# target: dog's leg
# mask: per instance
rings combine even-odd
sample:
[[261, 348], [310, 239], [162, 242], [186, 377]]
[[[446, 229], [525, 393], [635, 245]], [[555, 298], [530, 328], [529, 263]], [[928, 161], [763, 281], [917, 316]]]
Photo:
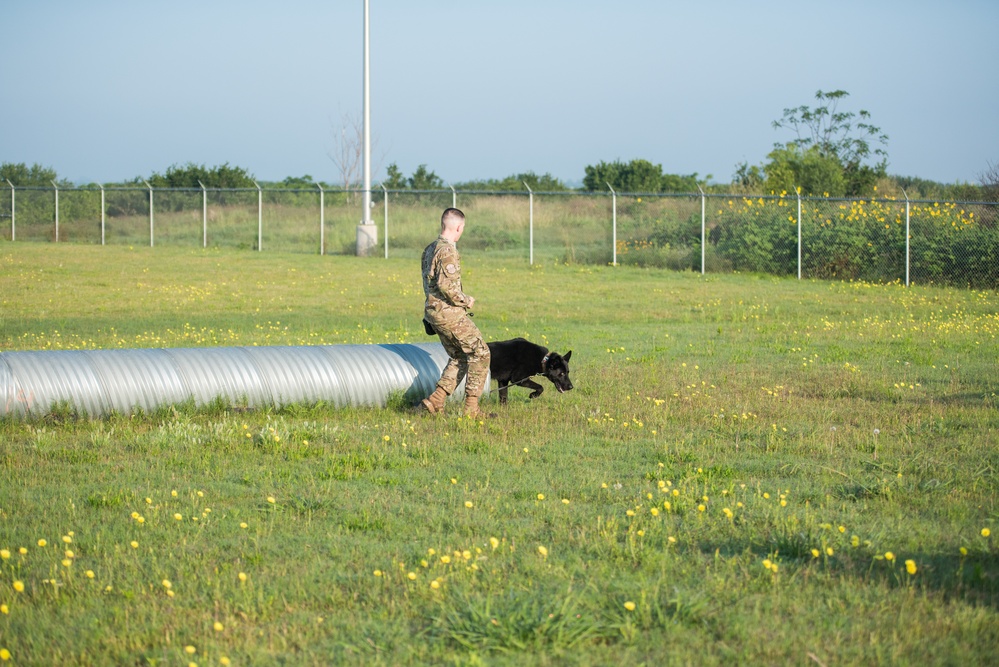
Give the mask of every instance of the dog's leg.
[[499, 399], [501, 405], [507, 403], [508, 381], [498, 380], [499, 388]]
[[532, 393], [529, 396], [530, 400], [538, 397], [542, 394], [544, 390], [543, 386], [532, 381], [528, 379], [521, 382], [520, 384], [526, 388], [533, 389]]

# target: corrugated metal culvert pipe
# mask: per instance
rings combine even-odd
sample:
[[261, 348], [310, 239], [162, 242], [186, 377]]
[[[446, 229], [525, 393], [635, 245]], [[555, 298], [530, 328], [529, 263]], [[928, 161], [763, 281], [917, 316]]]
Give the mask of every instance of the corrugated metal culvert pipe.
[[[45, 415], [55, 406], [68, 407], [82, 415], [98, 417], [113, 413], [130, 414], [138, 409], [149, 412], [161, 407], [193, 401], [199, 407], [220, 398], [232, 405], [254, 408], [324, 401], [339, 406], [384, 406], [391, 394], [402, 391], [406, 399], [415, 402], [432, 392], [448, 359], [440, 343], [413, 344], [145, 349], [63, 351], [21, 351], [0, 353], [0, 416], [29, 418]], [[456, 398], [464, 394], [463, 382], [454, 394]]]

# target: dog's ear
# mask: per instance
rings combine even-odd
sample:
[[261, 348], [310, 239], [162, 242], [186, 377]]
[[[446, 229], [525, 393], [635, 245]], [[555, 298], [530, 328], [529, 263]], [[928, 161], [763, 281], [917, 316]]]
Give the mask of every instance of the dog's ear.
[[563, 359], [567, 362], [569, 361], [571, 357], [572, 352], [570, 349], [563, 357]]

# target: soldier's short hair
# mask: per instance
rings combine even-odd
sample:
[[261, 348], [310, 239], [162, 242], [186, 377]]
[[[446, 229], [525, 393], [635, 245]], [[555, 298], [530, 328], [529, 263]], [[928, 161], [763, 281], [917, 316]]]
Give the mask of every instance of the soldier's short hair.
[[441, 219], [441, 228], [443, 229], [448, 226], [448, 223], [455, 225], [459, 224], [465, 220], [465, 216], [463, 212], [457, 208], [449, 207], [443, 213]]

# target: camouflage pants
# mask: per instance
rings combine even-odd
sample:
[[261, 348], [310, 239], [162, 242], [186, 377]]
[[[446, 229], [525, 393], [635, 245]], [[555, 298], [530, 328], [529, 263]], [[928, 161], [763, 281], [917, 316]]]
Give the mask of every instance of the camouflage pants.
[[453, 393], [462, 379], [466, 377], [465, 396], [478, 397], [483, 393], [488, 375], [490, 362], [490, 352], [479, 330], [469, 317], [462, 311], [459, 316], [427, 310], [427, 319], [431, 321], [449, 358], [437, 386], [441, 388], [449, 395]]

